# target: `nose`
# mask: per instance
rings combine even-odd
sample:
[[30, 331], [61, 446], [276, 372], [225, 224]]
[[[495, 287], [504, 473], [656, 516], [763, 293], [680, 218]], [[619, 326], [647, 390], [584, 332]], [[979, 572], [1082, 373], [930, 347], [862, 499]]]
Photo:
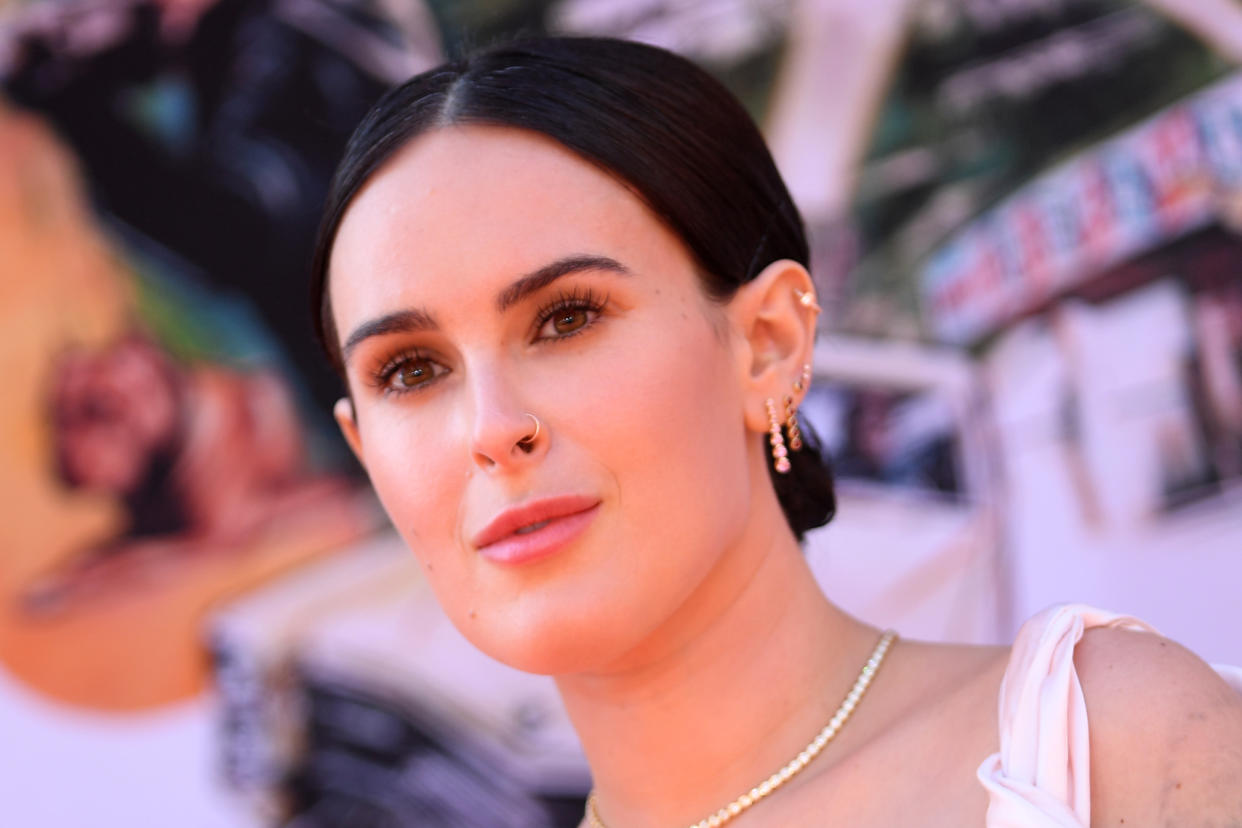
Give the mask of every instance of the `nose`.
[[472, 459], [481, 470], [492, 471], [521, 466], [535, 459], [547, 446], [546, 429], [520, 400], [515, 388], [497, 373], [476, 370], [473, 393], [474, 413], [470, 439]]

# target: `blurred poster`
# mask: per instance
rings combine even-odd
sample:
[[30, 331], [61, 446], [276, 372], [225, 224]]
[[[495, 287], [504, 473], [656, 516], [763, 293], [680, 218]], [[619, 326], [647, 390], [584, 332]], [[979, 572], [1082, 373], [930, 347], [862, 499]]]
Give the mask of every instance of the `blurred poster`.
[[929, 324], [940, 339], [968, 344], [1111, 266], [1163, 246], [1216, 219], [1223, 195], [1237, 189], [1242, 175], [1242, 78], [1233, 77], [1045, 174], [960, 229], [932, 254], [920, 274]]
[[[842, 322], [850, 332], [877, 336], [916, 335], [959, 346], [973, 346], [1016, 314], [1065, 280], [1075, 280], [1089, 256], [1120, 255], [1154, 231], [1145, 176], [1150, 171], [1172, 234], [1196, 223], [1202, 188], [1193, 152], [1200, 106], [1193, 97], [1184, 108], [1169, 106], [1225, 79], [1229, 67], [1173, 15], [1166, 15], [1160, 4], [1105, 0], [986, 2], [923, 1], [909, 3], [908, 25], [858, 170], [853, 206], [861, 240], [860, 262], [854, 270]], [[1141, 136], [1109, 141], [1168, 108]], [[1202, 102], [1223, 118], [1210, 126], [1227, 142], [1226, 108]], [[1045, 187], [1040, 183], [1064, 166], [1065, 186]], [[1114, 149], [1068, 162], [1086, 148], [1104, 144]], [[1075, 235], [1095, 233], [1097, 247], [1088, 253]]]
[[193, 303], [176, 293], [177, 274], [132, 256], [101, 232], [86, 204], [72, 158], [38, 121], [6, 108], [0, 116], [1, 245], [16, 277], [3, 281], [3, 359], [15, 379], [3, 408], [4, 548], [8, 551], [0, 568], [0, 660], [15, 676], [51, 698], [92, 709], [131, 710], [165, 704], [201, 691], [208, 677], [198, 624], [210, 603], [356, 537], [375, 523], [375, 509], [353, 482], [315, 467], [290, 384], [263, 364], [261, 351], [243, 355], [211, 345], [228, 334], [212, 326], [230, 319], [240, 345], [250, 319], [200, 292]]
[[297, 393], [317, 401], [316, 411], [327, 411], [339, 387], [315, 343], [305, 296], [309, 262], [320, 209], [331, 173], [355, 124], [387, 86], [434, 62], [441, 52], [433, 23], [421, 2], [392, 3], [393, 14], [381, 3], [362, 0], [47, 0], [23, 4], [0, 31], [0, 90], [16, 105], [41, 114], [80, 160], [93, 205], [139, 247], [151, 247], [178, 260], [177, 270], [191, 270], [196, 281], [225, 295], [244, 296], [267, 336], [280, 370], [298, 378]]
[[50, 698], [91, 709], [140, 711], [190, 697], [207, 686], [201, 619], [211, 604], [338, 548], [378, 525], [378, 510], [354, 477], [325, 412], [338, 387], [314, 345], [305, 299], [306, 267], [322, 195], [349, 130], [379, 93], [439, 54], [434, 27], [419, 3], [392, 14], [368, 3], [266, 0], [81, 1], [9, 3], [0, 34], [0, 210], [0, 243], [10, 276], [3, 282], [1, 353], [17, 381], [2, 407], [6, 515], [0, 576], [0, 661], [16, 678]]

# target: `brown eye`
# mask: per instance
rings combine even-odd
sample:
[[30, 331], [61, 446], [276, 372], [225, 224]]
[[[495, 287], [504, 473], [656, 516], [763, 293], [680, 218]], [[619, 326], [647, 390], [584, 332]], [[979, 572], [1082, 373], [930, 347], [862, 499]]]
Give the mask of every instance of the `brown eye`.
[[574, 335], [583, 331], [592, 325], [599, 313], [597, 309], [585, 306], [568, 306], [555, 309], [546, 315], [540, 329], [539, 339], [553, 340]]
[[423, 384], [434, 376], [434, 369], [430, 360], [420, 358], [408, 360], [395, 371], [393, 379], [394, 383], [403, 388], [411, 388]]
[[435, 360], [415, 352], [408, 352], [394, 357], [374, 374], [374, 385], [386, 394], [401, 394], [421, 390], [443, 375], [450, 372], [448, 368]]
[[558, 313], [553, 320], [553, 328], [560, 334], [566, 334], [574, 332], [584, 326], [588, 321], [586, 309], [570, 309]]
[[533, 340], [546, 342], [566, 339], [581, 333], [592, 327], [598, 320], [607, 303], [607, 298], [597, 297], [592, 291], [584, 289], [580, 292], [562, 294], [540, 309], [537, 314], [537, 331]]

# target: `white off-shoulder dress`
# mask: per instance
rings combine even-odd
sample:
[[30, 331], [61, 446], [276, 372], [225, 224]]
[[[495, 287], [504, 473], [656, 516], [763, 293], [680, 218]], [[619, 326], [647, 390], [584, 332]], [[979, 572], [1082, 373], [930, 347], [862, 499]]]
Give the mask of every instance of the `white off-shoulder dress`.
[[[1101, 625], [1154, 632], [1153, 628], [1140, 620], [1081, 605], [1062, 605], [1049, 608], [1027, 621], [1018, 633], [1001, 686], [999, 706], [999, 751], [985, 759], [976, 773], [989, 794], [986, 828], [1082, 828], [1090, 825], [1090, 803], [1088, 725], [1085, 702], [1073, 661], [1074, 648], [1086, 629]], [[1230, 685], [1242, 693], [1242, 668], [1213, 665]]]

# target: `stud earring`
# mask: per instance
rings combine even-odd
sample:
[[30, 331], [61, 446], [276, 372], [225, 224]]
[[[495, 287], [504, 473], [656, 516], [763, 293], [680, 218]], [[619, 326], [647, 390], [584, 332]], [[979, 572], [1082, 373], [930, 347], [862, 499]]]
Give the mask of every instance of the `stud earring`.
[[785, 426], [789, 433], [789, 449], [793, 451], [797, 451], [801, 449], [803, 444], [799, 427], [797, 420], [795, 407], [791, 396], [785, 396], [784, 400], [786, 421]]
[[802, 392], [809, 384], [812, 373], [812, 367], [808, 362], [803, 365], [801, 377], [794, 381], [793, 386], [795, 392]]
[[795, 293], [800, 304], [805, 307], [810, 308], [817, 312], [821, 312], [822, 308], [817, 303], [815, 295], [813, 291], [800, 291], [795, 289]]
[[769, 438], [775, 469], [778, 473], [785, 474], [789, 472], [791, 467], [781, 428], [781, 424], [778, 418], [774, 398], [768, 398], [765, 403], [769, 419]]

